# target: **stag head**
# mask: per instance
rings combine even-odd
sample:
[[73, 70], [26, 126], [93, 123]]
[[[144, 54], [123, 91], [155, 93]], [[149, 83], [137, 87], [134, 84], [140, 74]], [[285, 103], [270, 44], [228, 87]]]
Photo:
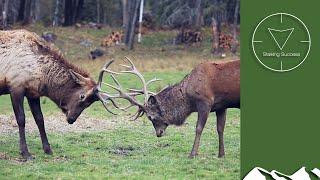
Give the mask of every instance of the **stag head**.
[[78, 73], [72, 70], [69, 70], [69, 73], [74, 82], [68, 90], [69, 92], [64, 92], [64, 96], [63, 100], [60, 101], [59, 105], [60, 107], [67, 117], [67, 121], [69, 124], [73, 124], [77, 119], [82, 112], [82, 111], [88, 107], [94, 102], [98, 100], [97, 96], [96, 95], [96, 83], [90, 78], [85, 77]]

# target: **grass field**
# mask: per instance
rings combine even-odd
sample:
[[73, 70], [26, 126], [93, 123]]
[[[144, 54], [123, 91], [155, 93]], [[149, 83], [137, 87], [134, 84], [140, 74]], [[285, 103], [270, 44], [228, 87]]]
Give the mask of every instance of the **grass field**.
[[[226, 157], [222, 159], [217, 158], [218, 144], [214, 113], [210, 116], [202, 136], [199, 155], [195, 160], [187, 158], [192, 146], [195, 133], [196, 113], [192, 114], [183, 126], [179, 127], [172, 126], [168, 127], [165, 137], [157, 138], [151, 123], [144, 117], [134, 122], [120, 116], [115, 117], [105, 111], [100, 103], [95, 103], [82, 114], [82, 120], [70, 125], [63, 119], [54, 122], [61, 123], [61, 126], [75, 126], [79, 123], [96, 119], [109, 123], [106, 128], [93, 128], [82, 131], [73, 130], [63, 132], [59, 128], [49, 127], [47, 131], [49, 141], [54, 152], [52, 156], [45, 155], [42, 150], [40, 138], [36, 129], [27, 133], [27, 141], [29, 148], [35, 159], [31, 161], [24, 162], [19, 155], [18, 136], [17, 129], [11, 133], [0, 130], [0, 179], [24, 178], [33, 179], [74, 179], [78, 178], [87, 179], [91, 178], [98, 179], [189, 179], [239, 179], [240, 167], [240, 110], [234, 109], [228, 110], [227, 122], [225, 132], [225, 141]], [[152, 32], [144, 36], [143, 43], [137, 45], [134, 51], [129, 51], [117, 48], [110, 48], [106, 56], [95, 61], [88, 60], [87, 55], [90, 48], [86, 48], [79, 45], [79, 39], [90, 39], [97, 47], [102, 37], [112, 30], [105, 31], [88, 29], [59, 28], [54, 30], [58, 36], [57, 45], [64, 53], [69, 60], [87, 70], [96, 78], [99, 70], [106, 60], [113, 58], [117, 60], [126, 55], [133, 58], [138, 67], [144, 74], [147, 80], [155, 76], [163, 80], [151, 88], [156, 91], [168, 85], [178, 82], [197, 64], [206, 60], [216, 60], [211, 54], [209, 40], [204, 42], [200, 47], [173, 46], [168, 43], [174, 36], [175, 32]], [[63, 113], [49, 100], [45, 98], [41, 100], [46, 125], [49, 119], [61, 118]], [[0, 96], [0, 128], [7, 128], [8, 123], [2, 122], [1, 117], [9, 117], [14, 123], [9, 96]], [[132, 77], [120, 77], [120, 81], [126, 86], [131, 87], [136, 84]], [[27, 28], [39, 34], [44, 31], [53, 31], [53, 29], [46, 29], [40, 26], [33, 26]], [[27, 104], [25, 104], [26, 114], [29, 121], [33, 121]], [[101, 126], [99, 121], [94, 121], [97, 123], [96, 127]]]

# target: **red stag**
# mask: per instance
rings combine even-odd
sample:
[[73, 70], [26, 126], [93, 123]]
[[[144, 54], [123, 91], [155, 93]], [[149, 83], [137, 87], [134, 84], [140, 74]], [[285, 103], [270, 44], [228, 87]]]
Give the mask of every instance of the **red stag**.
[[[180, 83], [166, 88], [155, 95], [147, 90], [147, 86], [156, 80], [156, 79], [146, 82], [142, 75], [139, 72], [131, 61], [127, 59], [131, 64], [131, 66], [124, 66], [131, 71], [126, 71], [135, 74], [139, 77], [143, 85], [143, 90], [131, 89], [129, 94], [122, 90], [121, 86], [114, 75], [119, 73], [108, 71], [118, 87], [106, 84], [119, 92], [118, 96], [114, 96], [113, 98], [124, 98], [131, 102], [132, 106], [138, 106], [139, 109], [136, 115], [135, 119], [141, 116], [145, 113], [154, 126], [157, 136], [161, 137], [165, 131], [168, 125], [179, 125], [183, 124], [188, 116], [193, 112], [198, 112], [198, 119], [196, 127], [196, 134], [192, 150], [189, 157], [193, 157], [197, 155], [200, 142], [200, 138], [210, 112], [215, 112], [217, 117], [217, 130], [219, 138], [219, 152], [218, 157], [223, 157], [225, 154], [223, 136], [226, 118], [226, 108], [240, 108], [240, 60], [225, 62], [208, 62], [200, 64], [192, 70], [192, 72], [183, 79]], [[136, 101], [135, 96], [142, 94], [145, 95], [145, 102], [142, 104]], [[103, 69], [101, 77], [103, 75]], [[121, 108], [122, 110], [127, 108]]]

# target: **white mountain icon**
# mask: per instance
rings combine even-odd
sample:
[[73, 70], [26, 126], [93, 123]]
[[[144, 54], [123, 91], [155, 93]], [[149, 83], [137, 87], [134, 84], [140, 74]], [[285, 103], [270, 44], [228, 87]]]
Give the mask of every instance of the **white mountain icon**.
[[[296, 172], [292, 175], [286, 175], [277, 171], [273, 170], [270, 172], [264, 169], [259, 167], [256, 167], [250, 171], [244, 178], [243, 180], [267, 180], [267, 177], [271, 177], [275, 180], [312, 180], [307, 172], [305, 167], [303, 167]], [[311, 171], [311, 172], [319, 178], [320, 178], [320, 170], [316, 168]]]

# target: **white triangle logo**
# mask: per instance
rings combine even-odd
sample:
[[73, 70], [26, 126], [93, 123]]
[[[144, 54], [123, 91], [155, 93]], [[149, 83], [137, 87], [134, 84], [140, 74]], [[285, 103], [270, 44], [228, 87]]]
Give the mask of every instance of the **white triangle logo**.
[[[268, 30], [276, 43], [280, 50], [282, 50], [287, 42], [291, 35], [294, 30], [294, 28], [292, 28], [281, 30], [276, 29], [268, 28]], [[280, 42], [280, 39], [275, 38], [275, 33], [279, 33], [284, 34], [282, 33], [287, 33], [287, 36], [285, 41]]]

